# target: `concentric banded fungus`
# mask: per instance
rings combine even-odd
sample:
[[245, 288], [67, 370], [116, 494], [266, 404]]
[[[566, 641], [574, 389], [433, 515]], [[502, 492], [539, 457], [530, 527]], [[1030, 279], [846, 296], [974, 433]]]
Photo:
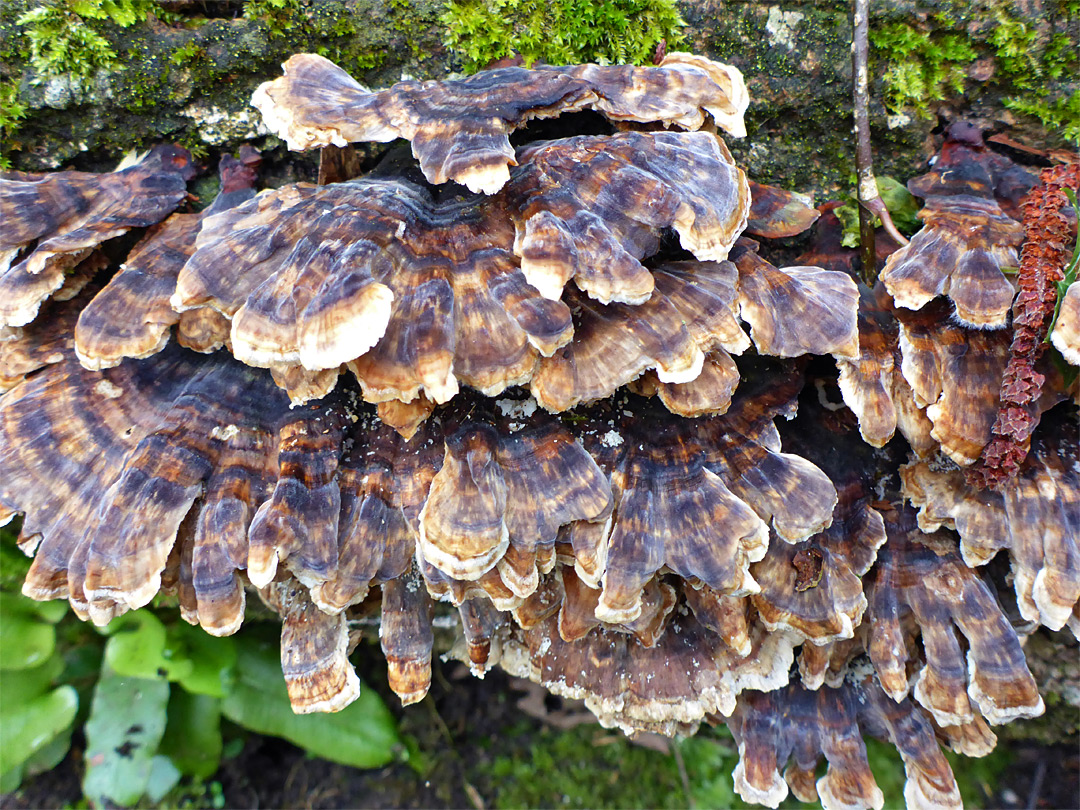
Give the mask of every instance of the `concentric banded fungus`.
[[408, 575], [388, 581], [383, 587], [382, 602], [382, 619], [380, 627], [380, 643], [388, 664], [388, 679], [391, 687], [405, 706], [417, 702], [425, 696], [430, 685], [433, 638], [431, 619], [431, 602], [416, 572], [412, 571]]
[[839, 371], [838, 384], [845, 403], [858, 417], [860, 433], [864, 441], [875, 447], [883, 447], [894, 435], [900, 418], [896, 404], [895, 379], [901, 372], [897, 359], [898, 349], [898, 324], [884, 290], [879, 283], [873, 292], [862, 285], [858, 313], [859, 353], [856, 359], [838, 358], [836, 362]]
[[[164, 218], [186, 198], [186, 181], [195, 175], [189, 153], [178, 146], [157, 146], [137, 165], [109, 174], [66, 172], [15, 179], [0, 178], [0, 219], [5, 223], [0, 241], [0, 326], [23, 326], [34, 319], [42, 302], [64, 285], [66, 273], [88, 255], [94, 247], [133, 228], [151, 226]], [[13, 266], [11, 262], [28, 249], [28, 255]]]
[[962, 471], [945, 469], [927, 462], [918, 462], [901, 469], [905, 496], [920, 509], [918, 520], [923, 531], [933, 531], [944, 525], [960, 533], [963, 561], [972, 566], [984, 565], [1003, 548], [1008, 548], [1019, 610], [1023, 618], [1058, 630], [1067, 624], [1080, 638], [1080, 545], [1080, 476], [1077, 465], [1080, 442], [1075, 409], [1067, 404], [1045, 417], [1033, 437], [1032, 449], [1017, 476], [1000, 492], [973, 489], [966, 484]]
[[476, 580], [496, 566], [505, 585], [520, 598], [530, 595], [538, 586], [537, 556], [539, 547], [553, 548], [559, 527], [577, 520], [596, 521], [605, 519], [611, 510], [611, 495], [604, 475], [574, 437], [554, 419], [532, 408], [532, 416], [508, 401], [505, 415], [491, 420], [468, 418], [445, 430], [445, 457], [419, 517], [419, 549], [423, 557], [453, 579]]
[[627, 732], [650, 730], [670, 735], [693, 730], [709, 713], [731, 714], [737, 694], [745, 689], [774, 689], [786, 683], [793, 656], [793, 640], [784, 633], [766, 633], [759, 627], [753, 628], [751, 652], [742, 657], [731, 651], [721, 636], [703, 627], [692, 614], [672, 616], [666, 630], [655, 645], [648, 648], [626, 633], [596, 628], [580, 639], [569, 643], [561, 638], [555, 616], [528, 630], [514, 628], [503, 644], [499, 665], [512, 674], [538, 682], [557, 695], [584, 700], [586, 705], [606, 727], [616, 726]]
[[791, 437], [790, 447], [825, 471], [837, 490], [838, 498], [830, 526], [807, 540], [792, 545], [772, 543], [765, 558], [751, 566], [751, 573], [762, 590], [750, 597], [767, 629], [786, 628], [815, 645], [852, 638], [867, 606], [862, 579], [875, 560], [878, 549], [887, 540], [882, 517], [871, 505], [876, 465], [868, 447], [856, 438], [848, 411], [827, 411], [812, 394], [803, 398], [798, 417], [783, 431]]
[[[932, 172], [909, 182], [908, 187], [915, 194], [926, 198], [926, 207], [918, 214], [925, 224], [909, 243], [891, 256], [880, 276], [898, 306], [918, 310], [937, 296], [947, 294], [956, 306], [956, 318], [963, 324], [978, 328], [999, 328], [1005, 325], [1014, 294], [1013, 286], [1002, 270], [1019, 265], [1018, 247], [1023, 238], [1023, 227], [1003, 211], [994, 195], [998, 189], [1015, 198], [1021, 174], [1009, 160], [986, 157], [980, 133], [967, 123], [951, 127], [945, 144]], [[1034, 179], [1027, 175], [1029, 188]]]
[[859, 336], [857, 324], [859, 293], [855, 282], [845, 274], [814, 267], [796, 267], [776, 268], [758, 255], [756, 243], [745, 239], [731, 255], [739, 271], [739, 304], [741, 317], [751, 326], [751, 338], [760, 353], [781, 357], [794, 357], [806, 354], [832, 354], [839, 358], [853, 359], [859, 356]]
[[[194, 251], [196, 238], [206, 218], [238, 205], [253, 196], [254, 170], [227, 154], [219, 163], [220, 193], [209, 207], [197, 214], [175, 214], [151, 230], [132, 250], [121, 269], [90, 304], [82, 309], [75, 332], [76, 350], [80, 360], [87, 368], [98, 369], [116, 366], [124, 357], [143, 358], [160, 351], [169, 340], [169, 327], [186, 319], [168, 305], [181, 270]], [[181, 324], [178, 337], [183, 345], [188, 345], [185, 335], [201, 329]], [[196, 340], [199, 349], [207, 350], [206, 340]]]
[[747, 566], [765, 554], [769, 521], [784, 539], [795, 543], [829, 524], [836, 491], [823, 473], [804, 459], [781, 452], [772, 418], [790, 405], [802, 375], [795, 373], [772, 380], [761, 370], [728, 415], [685, 423], [665, 413], [648, 401], [632, 398], [577, 411], [575, 431], [598, 464], [610, 474], [615, 507], [609, 526], [572, 526], [568, 536], [577, 572], [590, 587], [603, 586], [596, 618], [621, 625], [639, 618], [644, 585], [663, 569], [724, 593], [743, 594], [757, 591]]
[[[539, 351], [549, 353], [570, 339], [570, 312], [562, 303], [543, 299], [527, 285], [512, 253], [513, 227], [500, 207], [477, 199], [438, 206], [424, 190], [400, 180], [359, 180], [320, 188], [290, 187], [259, 198], [206, 222], [196, 252], [182, 272], [172, 303], [180, 311], [210, 306], [232, 319], [232, 352], [245, 363], [277, 369], [292, 367], [335, 371], [341, 363], [349, 362], [370, 401], [413, 400], [422, 393], [438, 403], [456, 394], [459, 379], [491, 395], [530, 378]], [[244, 272], [223, 274], [220, 268], [240, 266]]]
[[991, 436], [991, 431], [997, 411], [1000, 381], [1007, 362], [1010, 338], [1007, 330], [988, 331], [972, 329], [950, 323], [948, 302], [941, 301], [916, 313], [898, 312], [903, 376], [910, 385], [916, 406], [924, 409], [933, 426], [931, 435], [941, 446], [941, 450], [958, 464], [967, 465], [974, 462]]
[[281, 663], [293, 711], [298, 714], [339, 711], [358, 697], [361, 683], [348, 660], [348, 629], [343, 615], [333, 616], [322, 612], [311, 602], [305, 589], [294, 579], [273, 583], [259, 591], [267, 604], [282, 616]]
[[[894, 703], [872, 677], [810, 692], [795, 682], [774, 692], [743, 692], [728, 724], [739, 746], [740, 761], [734, 772], [735, 789], [745, 800], [776, 808], [790, 790], [802, 801], [820, 800], [826, 810], [846, 808], [881, 808], [885, 800], [871, 773], [862, 736], [864, 732], [889, 741], [897, 748], [904, 762], [907, 779], [903, 794], [909, 810], [962, 808], [962, 802], [951, 769], [936, 741], [933, 725], [912, 700], [906, 698]], [[815, 772], [822, 757], [827, 761], [826, 774], [815, 782]]]
[[[0, 327], [0, 393], [12, 388], [27, 375], [45, 366], [61, 362], [70, 352], [74, 343], [73, 333], [78, 315], [100, 289], [99, 285], [91, 283], [71, 297], [63, 287], [51, 300], [43, 303], [40, 316], [28, 325], [21, 327]], [[108, 265], [108, 259], [99, 251], [95, 251], [76, 268], [76, 275], [81, 279], [91, 277]]]
[[570, 344], [541, 360], [530, 385], [538, 404], [551, 411], [565, 411], [579, 404], [609, 397], [617, 388], [638, 378], [645, 370], [655, 368], [657, 381], [665, 387], [660, 396], [675, 397], [670, 387], [697, 379], [704, 371], [707, 351], [711, 355], [709, 376], [716, 368], [727, 384], [721, 383], [715, 396], [706, 388], [699, 410], [707, 413], [725, 410], [738, 379], [729, 352], [739, 354], [751, 344], [735, 318], [736, 268], [730, 263], [673, 262], [661, 265], [651, 272], [656, 285], [648, 301], [636, 306], [621, 304], [599, 305], [572, 291], [566, 295], [574, 313], [574, 338]]
[[82, 369], [71, 355], [18, 385], [0, 400], [0, 457], [8, 470], [0, 486], [0, 504], [8, 510], [26, 512], [20, 544], [28, 552], [38, 549], [23, 591], [36, 598], [68, 597], [77, 612], [99, 623], [147, 603], [155, 593], [180, 524], [198, 498], [192, 560], [198, 619], [210, 633], [234, 632], [242, 619], [244, 595], [235, 571], [246, 566], [248, 522], [257, 504], [268, 495], [276, 475], [273, 460], [275, 422], [289, 419], [288, 404], [264, 375], [219, 358], [199, 360], [177, 348], [160, 354], [152, 363], [126, 363], [101, 375]]
[[518, 230], [513, 250], [521, 257], [521, 269], [529, 283], [548, 298], [558, 299], [570, 279], [597, 301], [638, 304], [647, 301], [653, 289], [653, 278], [639, 260], [656, 252], [663, 228], [674, 228], [683, 246], [700, 260], [723, 261], [747, 222], [751, 196], [747, 180], [720, 139], [710, 133], [626, 132], [607, 137], [582, 137], [532, 144], [518, 150], [518, 163], [504, 194]]
[[[1026, 664], [1020, 642], [997, 602], [994, 593], [976, 572], [966, 566], [947, 537], [919, 533], [911, 509], [890, 513], [887, 525], [890, 540], [880, 551], [870, 591], [869, 617], [874, 626], [867, 648], [884, 690], [897, 701], [912, 691], [915, 699], [929, 710], [939, 724], [947, 726], [972, 722], [975, 709], [993, 725], [1042, 714], [1045, 707]], [[908, 659], [912, 657], [903, 625], [909, 612], [920, 633], [925, 657], [924, 666], [908, 679]], [[966, 660], [957, 632], [966, 639]]]
[[[1010, 219], [1027, 176], [956, 126], [935, 169], [911, 187], [927, 197], [926, 228], [911, 252], [942, 247], [960, 267], [911, 268], [911, 255], [889, 264], [899, 315], [881, 289], [859, 293], [839, 244], [839, 220], [826, 210], [814, 260], [779, 269], [738, 233], [790, 236], [815, 219], [805, 199], [748, 183], [706, 118], [741, 135], [746, 98], [738, 71], [679, 53], [659, 67], [507, 68], [452, 82], [408, 82], [371, 94], [320, 57], [299, 56], [257, 94], [295, 146], [408, 136], [421, 162], [417, 169], [403, 147], [364, 178], [324, 161], [321, 187], [297, 184], [251, 198], [251, 170], [225, 160], [222, 197], [203, 215], [177, 215], [145, 237], [102, 293], [95, 295], [89, 231], [114, 232], [80, 217], [118, 208], [122, 174], [105, 176], [98, 199], [69, 176], [18, 179], [27, 188], [77, 188], [54, 238], [21, 224], [3, 259], [24, 258], [0, 283], [42, 287], [43, 317], [0, 325], [0, 465], [0, 523], [24, 512], [21, 548], [36, 555], [24, 591], [37, 599], [67, 596], [79, 614], [101, 624], [163, 592], [177, 594], [182, 618], [222, 635], [243, 622], [247, 585], [282, 615], [282, 667], [295, 711], [337, 711], [355, 697], [359, 685], [348, 661], [350, 619], [381, 609], [380, 640], [392, 688], [406, 704], [422, 699], [432, 681], [434, 599], [456, 606], [464, 635], [455, 652], [478, 676], [497, 663], [562, 695], [582, 698], [606, 725], [675, 734], [730, 713], [741, 757], [735, 781], [743, 796], [774, 805], [790, 789], [827, 807], [881, 806], [859, 734], [891, 738], [907, 764], [909, 807], [956, 807], [959, 797], [934, 735], [958, 751], [981, 756], [995, 743], [988, 726], [1042, 710], [1018, 641], [984, 580], [969, 568], [1009, 545], [1021, 614], [1080, 634], [1080, 482], [1074, 405], [1046, 415], [1019, 477], [1000, 493], [974, 493], [942, 457], [909, 465], [901, 476], [924, 529], [957, 528], [962, 550], [914, 530], [912, 513], [887, 507], [904, 442], [923, 459], [936, 449], [965, 464], [980, 453], [993, 419], [1010, 329], [990, 333], [949, 325], [950, 303], [928, 299], [948, 289], [965, 319], [994, 322], [1015, 231]], [[590, 108], [617, 122], [618, 133], [509, 145], [508, 134], [529, 120]], [[755, 344], [757, 355], [833, 354], [852, 414], [840, 404], [826, 363], [735, 356]], [[180, 195], [186, 162], [143, 182]], [[1049, 370], [1042, 410], [1066, 396], [1061, 378]], [[1069, 348], [1076, 296], [1066, 298], [1060, 337]], [[424, 185], [459, 180], [491, 196]], [[814, 783], [822, 754], [830, 768]]]
[[360, 141], [390, 141], [402, 136], [410, 141], [426, 180], [437, 185], [452, 179], [479, 193], [494, 194], [509, 180], [509, 165], [516, 165], [508, 134], [533, 118], [548, 118], [584, 109], [594, 109], [615, 121], [661, 122], [687, 129], [700, 129], [708, 111], [719, 126], [739, 137], [745, 135], [742, 118], [749, 101], [743, 78], [737, 69], [688, 54], [672, 53], [660, 67], [595, 66], [591, 65], [534, 70], [512, 67], [485, 71], [465, 79], [427, 82], [404, 81], [384, 91], [370, 92], [329, 60], [313, 54], [296, 54], [283, 65], [285, 76], [259, 86], [252, 100], [270, 129], [298, 149]]

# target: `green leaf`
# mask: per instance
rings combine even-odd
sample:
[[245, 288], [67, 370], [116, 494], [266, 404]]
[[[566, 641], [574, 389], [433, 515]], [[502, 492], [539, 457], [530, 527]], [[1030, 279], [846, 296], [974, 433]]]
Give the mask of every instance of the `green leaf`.
[[55, 648], [56, 636], [54, 627], [42, 618], [36, 609], [35, 603], [24, 597], [0, 591], [0, 670], [19, 670], [32, 668], [41, 665], [52, 655]]
[[206, 779], [213, 775], [219, 767], [223, 746], [220, 724], [221, 708], [219, 699], [205, 695], [191, 694], [181, 689], [173, 689], [169, 701], [167, 726], [159, 749], [160, 753], [168, 757], [182, 774]]
[[906, 235], [913, 233], [921, 227], [921, 222], [917, 215], [920, 209], [918, 201], [907, 189], [905, 185], [890, 176], [876, 177], [878, 191], [898, 230]]
[[338, 714], [297, 715], [292, 712], [281, 668], [277, 641], [262, 641], [248, 635], [236, 638], [238, 655], [235, 680], [228, 691], [222, 705], [223, 714], [235, 723], [259, 733], [283, 738], [320, 757], [355, 767], [379, 767], [391, 761], [400, 742], [392, 715], [376, 694], [365, 687], [357, 700]]
[[91, 711], [85, 727], [87, 742], [85, 775], [83, 781], [83, 792], [92, 803], [101, 806], [107, 800], [122, 806], [131, 806], [146, 792], [151, 776], [153, 761], [165, 729], [169, 687], [165, 680], [124, 677], [103, 666], [102, 674], [95, 689]]
[[[175, 678], [187, 692], [220, 698], [225, 696], [225, 686], [232, 674], [237, 658], [236, 643], [234, 637], [213, 637], [200, 628], [184, 624], [177, 624], [167, 629], [166, 653], [174, 664]], [[190, 661], [190, 668], [178, 666], [181, 661]]]
[[168, 757], [161, 755], [152, 757], [149, 777], [146, 789], [146, 795], [150, 802], [157, 804], [176, 786], [182, 775], [175, 765]]
[[47, 692], [63, 670], [64, 663], [60, 653], [55, 653], [38, 667], [22, 670], [9, 670], [0, 674], [0, 717], [3, 717], [9, 708], [15, 708]]
[[[3, 733], [0, 737], [0, 773], [5, 774], [23, 765], [29, 758], [49, 745], [57, 736], [66, 731], [73, 721], [77, 710], [78, 700], [75, 690], [69, 686], [62, 686], [29, 701], [13, 705], [5, 704], [2, 715]], [[4, 680], [12, 676], [6, 673]]]
[[111, 635], [105, 649], [105, 662], [118, 675], [139, 678], [152, 678], [176, 680], [191, 674], [194, 666], [191, 660], [185, 656], [175, 654], [175, 650], [168, 645], [165, 626], [154, 614], [146, 610], [139, 610], [128, 614], [109, 624], [105, 631]]

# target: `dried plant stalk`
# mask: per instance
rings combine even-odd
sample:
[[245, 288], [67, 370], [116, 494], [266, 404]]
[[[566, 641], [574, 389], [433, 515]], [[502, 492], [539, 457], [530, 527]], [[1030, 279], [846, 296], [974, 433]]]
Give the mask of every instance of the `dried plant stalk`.
[[1038, 414], [1029, 407], [1040, 396], [1045, 377], [1034, 370], [1034, 366], [1045, 350], [1045, 338], [1054, 314], [1057, 297], [1057, 283], [1063, 279], [1063, 270], [1070, 257], [1072, 226], [1064, 211], [1069, 202], [1063, 189], [1077, 190], [1080, 185], [1080, 164], [1072, 163], [1042, 170], [1039, 184], [1031, 191], [1022, 204], [1025, 234], [1019, 271], [1019, 292], [1012, 306], [1014, 333], [1000, 391], [1000, 409], [992, 430], [993, 438], [986, 446], [979, 461], [968, 473], [969, 483], [980, 488], [1000, 488], [1015, 475], [1029, 448], [1031, 434], [1038, 422]]

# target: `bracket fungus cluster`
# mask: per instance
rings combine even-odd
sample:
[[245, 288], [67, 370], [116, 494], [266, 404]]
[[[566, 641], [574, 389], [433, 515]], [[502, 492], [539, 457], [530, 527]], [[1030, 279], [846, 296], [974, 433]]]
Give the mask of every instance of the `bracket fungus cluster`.
[[[0, 284], [0, 523], [23, 515], [19, 546], [34, 558], [23, 592], [36, 599], [67, 598], [78, 615], [99, 624], [172, 592], [184, 619], [220, 636], [238, 630], [251, 592], [282, 616], [281, 667], [296, 712], [337, 711], [359, 694], [350, 661], [349, 620], [376, 611], [392, 689], [408, 704], [424, 698], [430, 684], [436, 612], [460, 616], [461, 641], [450, 651], [479, 676], [495, 665], [586, 703], [605, 725], [674, 734], [726, 721], [740, 746], [734, 785], [743, 798], [773, 807], [789, 793], [831, 807], [881, 807], [861, 735], [889, 739], [905, 759], [908, 807], [959, 807], [959, 794], [940, 745], [982, 756], [995, 744], [989, 726], [1041, 713], [1044, 705], [1024, 659], [1021, 634], [1037, 624], [1080, 633], [1080, 509], [1074, 376], [1043, 359], [1040, 394], [1025, 401], [1034, 432], [1017, 474], [986, 490], [965, 473], [991, 440], [1011, 345], [1013, 282], [1005, 275], [1024, 239], [1016, 201], [1036, 180], [983, 146], [978, 133], [955, 128], [932, 172], [911, 184], [926, 201], [923, 231], [890, 257], [877, 289], [860, 288], [844, 258], [830, 259], [827, 206], [818, 243], [794, 266], [773, 265], [769, 240], [805, 231], [819, 216], [803, 196], [747, 182], [717, 131], [742, 137], [747, 94], [738, 70], [683, 53], [654, 66], [500, 68], [460, 80], [403, 83], [371, 93], [321, 56], [297, 55], [254, 95], [268, 125], [294, 149], [407, 138], [420, 168], [390, 159], [369, 173], [319, 185], [300, 182], [256, 193], [258, 153], [222, 158], [220, 196], [201, 213], [170, 213], [184, 200], [191, 161], [177, 148], [161, 146], [135, 167], [99, 176], [76, 173], [0, 179], [4, 266]], [[1015, 629], [983, 564], [1006, 550], [1024, 628]], [[1078, 328], [1075, 286], [1061, 308], [1054, 340], [1070, 363]], [[133, 228], [148, 228], [120, 264], [98, 245]], [[570, 137], [528, 121], [577, 114]]]

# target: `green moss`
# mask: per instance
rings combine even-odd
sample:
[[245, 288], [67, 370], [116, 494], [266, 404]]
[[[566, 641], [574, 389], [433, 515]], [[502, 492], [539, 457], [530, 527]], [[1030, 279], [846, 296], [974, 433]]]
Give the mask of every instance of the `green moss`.
[[967, 70], [974, 60], [985, 59], [992, 83], [1011, 96], [1005, 103], [1012, 110], [1037, 118], [1046, 130], [1059, 133], [1067, 140], [1080, 142], [1080, 99], [1075, 83], [1080, 61], [1075, 35], [1066, 33], [1075, 29], [1080, 5], [1073, 0], [1059, 0], [1044, 26], [1019, 17], [1016, 7], [1001, 0], [988, 0], [953, 10], [947, 3], [943, 9], [927, 16], [923, 22], [897, 21], [878, 26], [870, 34], [875, 57], [883, 75], [886, 105], [893, 114], [911, 110], [921, 117], [932, 117], [935, 103], [967, 90]]
[[929, 102], [943, 98], [948, 93], [960, 93], [964, 89], [965, 69], [978, 55], [964, 35], [951, 33], [930, 35], [908, 24], [899, 22], [885, 25], [870, 32], [870, 39], [880, 58], [887, 62], [884, 77], [886, 89], [886, 103], [894, 112], [910, 106], [921, 116], [930, 117]]
[[18, 99], [18, 86], [13, 82], [0, 82], [0, 170], [10, 169], [10, 160], [6, 154], [7, 146], [16, 124], [26, 116], [26, 108]]
[[282, 37], [291, 32], [293, 20], [301, 10], [300, 0], [246, 0], [244, 4], [244, 16], [249, 19], [258, 20], [265, 24], [271, 36], [275, 38]]
[[467, 71], [474, 71], [493, 61], [507, 57], [516, 50], [529, 65], [538, 60], [556, 64], [586, 62], [642, 64], [650, 60], [660, 40], [666, 40], [670, 47], [682, 40], [678, 29], [684, 25], [672, 0], [605, 0], [598, 2], [578, 0], [455, 0], [448, 3], [441, 19], [446, 29], [445, 41], [448, 47], [462, 57]]
[[125, 28], [146, 19], [147, 14], [156, 9], [156, 4], [148, 0], [63, 0], [50, 4], [39, 5], [20, 15], [17, 21], [29, 43], [31, 65], [44, 77], [66, 74], [85, 80], [99, 68], [116, 68], [117, 55], [110, 42], [103, 34], [103, 28], [110, 24]]

